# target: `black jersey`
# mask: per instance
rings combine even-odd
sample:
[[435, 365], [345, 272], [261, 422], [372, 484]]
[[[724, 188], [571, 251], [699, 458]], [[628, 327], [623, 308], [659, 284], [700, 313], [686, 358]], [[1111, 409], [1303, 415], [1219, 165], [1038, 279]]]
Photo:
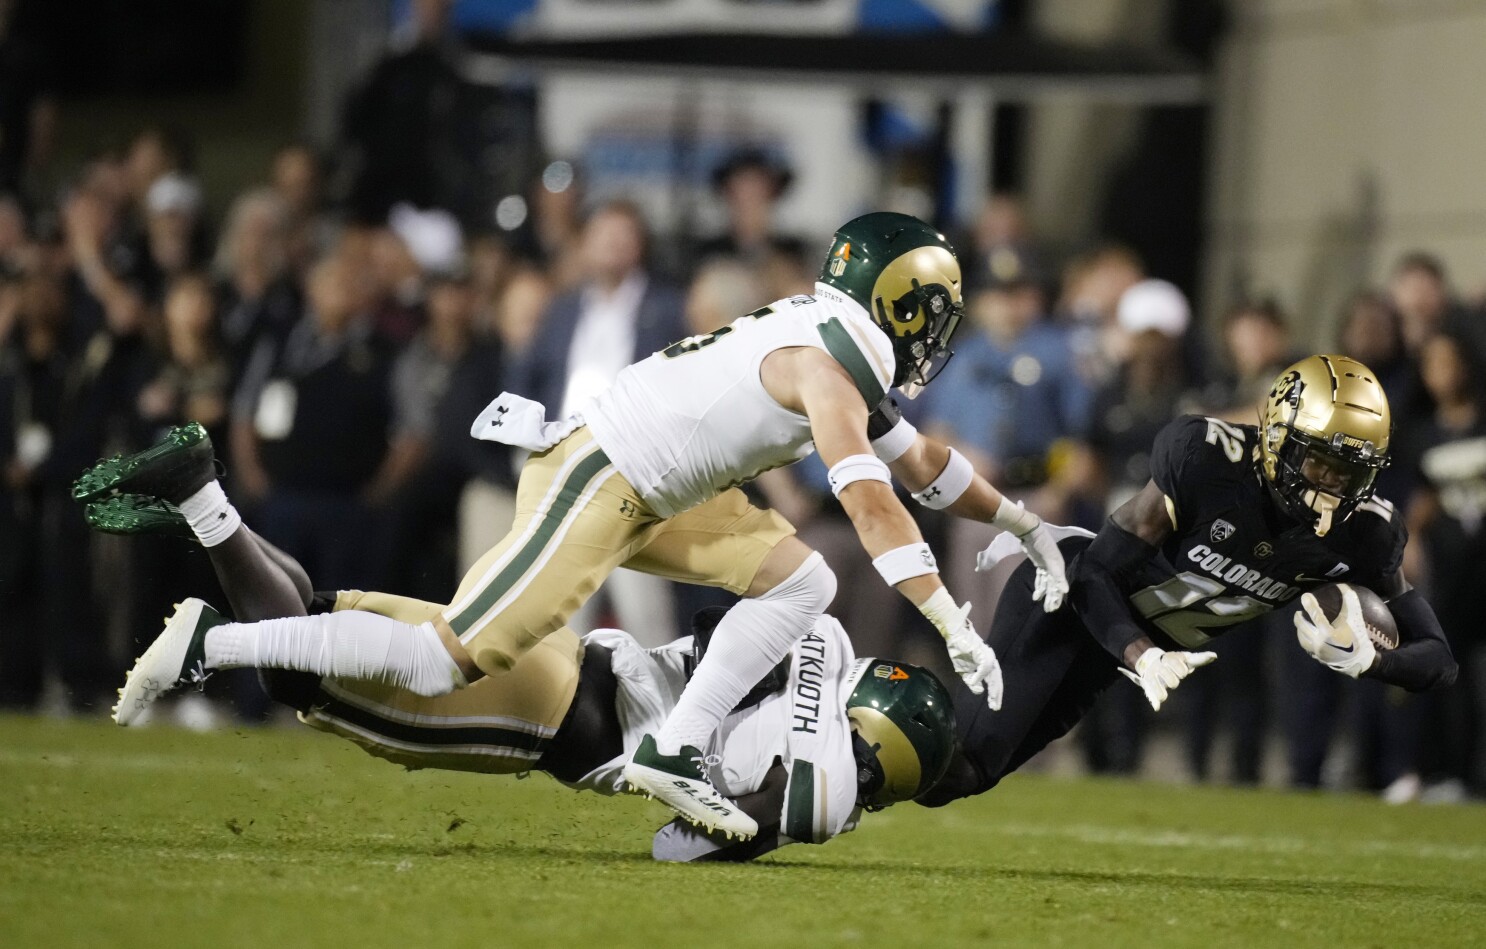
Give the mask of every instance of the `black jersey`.
[[1320, 538], [1308, 524], [1299, 524], [1280, 513], [1258, 471], [1258, 429], [1199, 416], [1183, 416], [1168, 424], [1157, 436], [1151, 456], [1152, 479], [1165, 495], [1176, 528], [1156, 557], [1136, 573], [1133, 587], [1125, 590], [1138, 623], [1159, 643], [1167, 640], [1183, 648], [1196, 648], [1230, 627], [1295, 600], [1303, 591], [1336, 581], [1378, 589], [1399, 570], [1408, 533], [1391, 503], [1375, 496]]

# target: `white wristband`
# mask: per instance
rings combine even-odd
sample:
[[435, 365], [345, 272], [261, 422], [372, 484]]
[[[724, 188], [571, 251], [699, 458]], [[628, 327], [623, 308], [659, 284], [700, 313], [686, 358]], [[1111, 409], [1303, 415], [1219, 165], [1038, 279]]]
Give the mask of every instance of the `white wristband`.
[[974, 469], [968, 460], [951, 446], [945, 467], [930, 484], [920, 491], [913, 494], [913, 498], [921, 504], [933, 510], [940, 510], [948, 507], [958, 500], [974, 479]]
[[889, 586], [895, 586], [902, 581], [916, 577], [937, 573], [937, 563], [928, 543], [919, 543], [892, 549], [873, 560], [873, 565]]
[[897, 460], [913, 446], [918, 434], [916, 428], [904, 418], [900, 418], [890, 431], [871, 442], [874, 454], [886, 464]]
[[828, 480], [833, 494], [839, 498], [845, 487], [854, 482], [866, 480], [876, 481], [891, 486], [891, 473], [886, 464], [874, 455], [858, 454], [844, 458], [831, 467], [828, 473]]
[[1003, 497], [1001, 504], [991, 521], [993, 525], [1001, 528], [1020, 538], [1036, 529], [1042, 522], [1038, 516], [1026, 510], [1019, 504], [1011, 502], [1009, 498]]

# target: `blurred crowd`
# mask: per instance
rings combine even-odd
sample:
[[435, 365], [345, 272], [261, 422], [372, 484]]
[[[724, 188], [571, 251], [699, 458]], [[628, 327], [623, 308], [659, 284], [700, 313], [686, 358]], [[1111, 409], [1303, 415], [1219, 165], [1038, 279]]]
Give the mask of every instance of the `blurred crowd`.
[[[70, 481], [97, 458], [144, 446], [191, 418], [210, 430], [231, 495], [253, 529], [303, 562], [318, 588], [387, 589], [440, 602], [511, 521], [518, 457], [467, 436], [471, 419], [505, 388], [545, 403], [551, 416], [578, 410], [627, 363], [684, 336], [707, 332], [773, 299], [811, 291], [819, 247], [777, 229], [773, 209], [791, 183], [789, 168], [769, 152], [744, 147], [714, 171], [714, 199], [726, 210], [727, 229], [686, 245], [657, 240], [641, 208], [622, 199], [592, 200], [576, 163], [547, 161], [532, 178], [515, 225], [470, 229], [466, 209], [428, 207], [401, 153], [368, 144], [344, 199], [329, 197], [330, 158], [304, 143], [287, 143], [215, 220], [194, 172], [191, 139], [174, 129], [149, 126], [73, 168], [48, 170], [63, 186], [38, 194], [17, 170], [0, 199], [0, 707], [104, 710], [131, 656], [157, 632], [160, 613], [185, 594], [222, 600], [202, 550], [175, 538], [94, 536], [69, 497]], [[1457, 295], [1437, 258], [1416, 252], [1396, 261], [1384, 286], [1357, 288], [1325, 346], [1361, 359], [1381, 376], [1395, 411], [1393, 463], [1380, 483], [1413, 532], [1407, 575], [1432, 598], [1464, 671], [1453, 690], [1423, 697], [1334, 675], [1296, 649], [1286, 614], [1218, 641], [1219, 662], [1187, 683], [1162, 721], [1180, 728], [1192, 777], [1258, 782], [1269, 737], [1282, 737], [1290, 783], [1307, 787], [1362, 783], [1398, 799], [1455, 799], [1486, 788], [1486, 659], [1474, 593], [1486, 587], [1486, 311]], [[998, 194], [955, 239], [965, 272], [967, 312], [948, 370], [904, 411], [923, 429], [954, 442], [990, 480], [1050, 520], [1092, 528], [1148, 480], [1151, 439], [1177, 413], [1201, 412], [1248, 424], [1275, 373], [1299, 355], [1327, 314], [1292, 314], [1276, 299], [1245, 300], [1198, 322], [1183, 291], [1144, 269], [1139, 248], [1106, 244], [1055, 255], [1040, 241], [1015, 194]], [[843, 594], [835, 607], [863, 654], [889, 654], [941, 666], [935, 635], [878, 580], [815, 460], [759, 478], [755, 498], [782, 511], [835, 567]], [[573, 625], [619, 624], [653, 645], [685, 633], [690, 612], [727, 596], [620, 570]], [[1138, 690], [1115, 687], [1078, 733], [1090, 769], [1124, 774], [1140, 767], [1150, 717]], [[972, 567], [990, 528], [920, 512], [957, 595], [973, 600], [984, 622], [994, 599]], [[250, 722], [268, 713], [251, 674], [214, 678], [215, 697]], [[375, 137], [414, 134], [363, 106], [356, 121]], [[1341, 774], [1332, 748], [1343, 736], [1352, 752]], [[429, 67], [392, 58], [380, 71]]]

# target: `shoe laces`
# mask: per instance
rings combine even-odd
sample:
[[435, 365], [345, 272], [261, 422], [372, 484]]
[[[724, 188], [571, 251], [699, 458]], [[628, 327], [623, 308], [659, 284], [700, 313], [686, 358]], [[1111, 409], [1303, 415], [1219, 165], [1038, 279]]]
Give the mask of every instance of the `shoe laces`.
[[710, 770], [718, 766], [722, 763], [722, 758], [720, 754], [695, 755], [691, 759], [704, 779], [710, 780]]
[[214, 670], [208, 670], [204, 665], [204, 660], [199, 659], [194, 666], [190, 668], [187, 678], [188, 684], [195, 685], [198, 691], [204, 692], [205, 684], [214, 672]]

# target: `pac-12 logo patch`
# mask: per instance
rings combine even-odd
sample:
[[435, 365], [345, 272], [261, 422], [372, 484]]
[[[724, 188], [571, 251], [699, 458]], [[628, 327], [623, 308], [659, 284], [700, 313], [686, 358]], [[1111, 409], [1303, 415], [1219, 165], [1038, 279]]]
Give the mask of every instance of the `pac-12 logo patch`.
[[891, 681], [900, 681], [908, 679], [907, 673], [899, 667], [887, 664], [881, 664], [874, 667], [873, 672], [874, 677]]
[[1220, 543], [1226, 540], [1234, 534], [1236, 530], [1235, 526], [1223, 519], [1217, 519], [1213, 523], [1210, 529], [1210, 538], [1213, 543]]
[[1253, 552], [1256, 557], [1260, 559], [1264, 559], [1270, 557], [1274, 552], [1271, 544], [1266, 541], [1261, 541], [1255, 547]]

